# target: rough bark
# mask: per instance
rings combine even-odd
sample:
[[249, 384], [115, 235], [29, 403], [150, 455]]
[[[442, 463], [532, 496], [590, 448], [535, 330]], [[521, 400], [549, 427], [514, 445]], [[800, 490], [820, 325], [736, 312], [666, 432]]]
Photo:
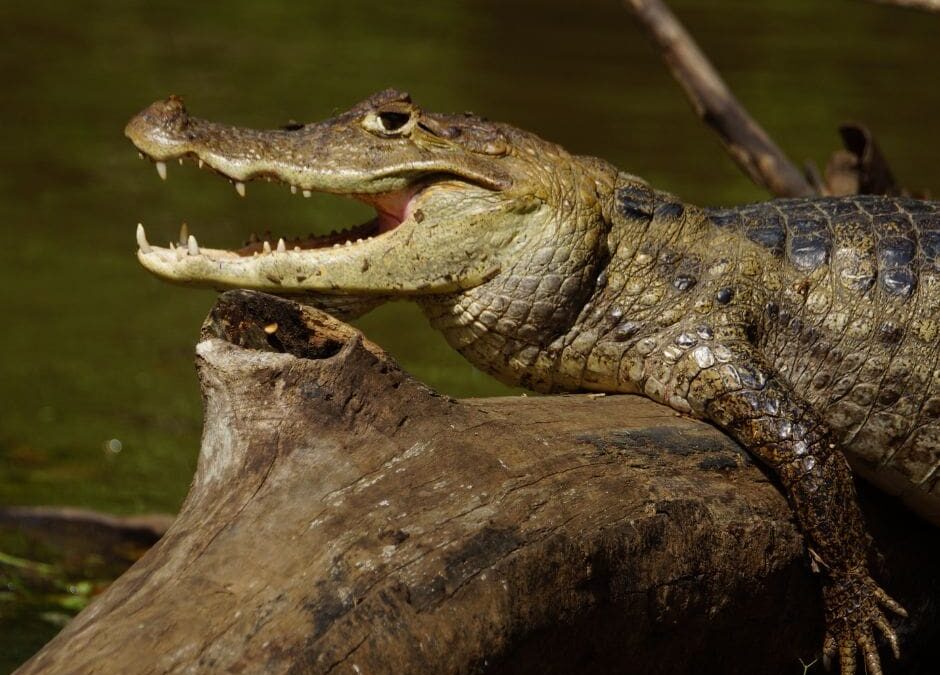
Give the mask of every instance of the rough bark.
[[[459, 401], [440, 396], [405, 374], [388, 356], [352, 329], [314, 310], [256, 293], [237, 291], [223, 294], [205, 325], [196, 358], [207, 411], [201, 453], [191, 491], [176, 521], [157, 545], [18, 672], [24, 673], [528, 673], [748, 673], [803, 673], [799, 660], [812, 661], [822, 635], [818, 589], [784, 498], [733, 442], [710, 427], [633, 396], [524, 397]], [[926, 650], [937, 637], [938, 548], [935, 531], [881, 499], [866, 499], [887, 559], [882, 579], [913, 615], [903, 628], [906, 672], [929, 671]]]

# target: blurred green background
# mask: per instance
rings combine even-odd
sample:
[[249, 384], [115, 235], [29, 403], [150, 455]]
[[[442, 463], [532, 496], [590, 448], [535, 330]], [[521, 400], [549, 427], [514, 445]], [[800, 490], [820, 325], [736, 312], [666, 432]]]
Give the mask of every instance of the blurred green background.
[[[127, 118], [154, 100], [179, 93], [195, 115], [229, 123], [262, 127], [322, 119], [389, 85], [409, 91], [424, 108], [441, 111], [470, 110], [535, 131], [579, 153], [598, 155], [692, 202], [727, 205], [766, 197], [735, 169], [711, 132], [696, 119], [657, 55], [617, 0], [430, 0], [393, 3], [350, 0], [190, 2], [7, 0], [0, 7], [0, 76], [6, 87], [0, 96], [0, 313], [7, 323], [0, 335], [0, 504], [75, 505], [122, 513], [176, 510], [194, 473], [202, 410], [192, 364], [194, 341], [215, 294], [167, 286], [148, 276], [135, 262], [134, 224], [144, 222], [152, 242], [174, 239], [183, 219], [206, 246], [240, 243], [252, 230], [302, 234], [354, 223], [371, 211], [336, 198], [292, 199], [284, 187], [253, 183], [243, 201], [226, 181], [173, 164], [163, 184], [150, 163], [141, 162], [121, 133]], [[940, 17], [854, 1], [783, 0], [677, 0], [671, 4], [749, 109], [793, 159], [823, 161], [839, 143], [835, 126], [843, 120], [862, 120], [872, 128], [902, 183], [940, 193], [938, 146], [940, 98], [936, 69]], [[458, 396], [498, 394], [509, 391], [460, 360], [412, 306], [395, 303], [358, 322], [368, 335], [399, 358], [407, 370], [443, 392]], [[0, 671], [10, 669], [56, 631], [52, 622], [29, 624], [8, 583], [0, 592]]]

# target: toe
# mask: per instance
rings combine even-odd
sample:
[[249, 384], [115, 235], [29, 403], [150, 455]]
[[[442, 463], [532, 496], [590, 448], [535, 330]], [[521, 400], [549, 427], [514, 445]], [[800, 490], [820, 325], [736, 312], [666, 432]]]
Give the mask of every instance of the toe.
[[908, 615], [907, 611], [897, 602], [885, 593], [883, 589], [876, 587], [875, 595], [881, 604], [889, 609], [893, 612], [903, 617], [907, 617]]
[[856, 669], [856, 647], [854, 643], [849, 641], [843, 641], [840, 645], [839, 649], [841, 668], [841, 675], [855, 675]]
[[896, 659], [900, 659], [900, 653], [899, 644], [896, 632], [894, 630], [883, 616], [879, 616], [872, 620], [874, 624], [878, 628], [890, 645], [895, 658]]
[[864, 657], [868, 675], [883, 675], [881, 667], [880, 661], [874, 640], [869, 633], [858, 637], [857, 642], [862, 651]]
[[837, 656], [838, 652], [838, 646], [836, 640], [832, 635], [827, 633], [824, 641], [822, 658], [824, 667], [827, 671], [831, 670], [833, 658]]

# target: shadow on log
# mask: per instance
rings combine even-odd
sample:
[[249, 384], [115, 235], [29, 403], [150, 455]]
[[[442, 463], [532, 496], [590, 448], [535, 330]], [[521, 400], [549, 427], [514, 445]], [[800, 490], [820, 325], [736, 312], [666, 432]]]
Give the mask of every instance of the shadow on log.
[[[25, 666], [20, 673], [160, 673], [203, 672], [274, 673], [803, 673], [799, 658], [812, 662], [822, 636], [820, 597], [785, 500], [734, 443], [710, 427], [633, 396], [527, 397], [458, 401], [438, 395], [407, 375], [383, 352], [352, 329], [320, 312], [261, 294], [239, 291], [222, 295], [204, 326], [196, 357], [207, 413], [198, 471], [180, 515], [160, 542]], [[886, 559], [881, 578], [913, 615], [902, 627], [906, 672], [927, 671], [936, 660], [928, 649], [937, 638], [938, 545], [935, 531], [873, 494], [864, 499]]]

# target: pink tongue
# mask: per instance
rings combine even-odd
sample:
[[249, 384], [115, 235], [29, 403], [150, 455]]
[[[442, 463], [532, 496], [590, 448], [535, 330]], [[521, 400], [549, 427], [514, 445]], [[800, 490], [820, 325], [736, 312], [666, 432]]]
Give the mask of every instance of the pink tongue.
[[378, 226], [378, 233], [384, 233], [396, 228], [402, 220], [397, 216], [385, 212], [381, 210], [378, 210], [378, 215], [376, 219]]
[[383, 233], [391, 230], [398, 226], [411, 215], [413, 198], [421, 188], [412, 187], [400, 191], [377, 195], [366, 195], [359, 197], [363, 201], [369, 203], [376, 209], [379, 232]]

